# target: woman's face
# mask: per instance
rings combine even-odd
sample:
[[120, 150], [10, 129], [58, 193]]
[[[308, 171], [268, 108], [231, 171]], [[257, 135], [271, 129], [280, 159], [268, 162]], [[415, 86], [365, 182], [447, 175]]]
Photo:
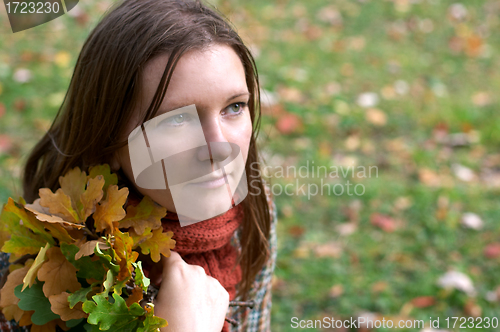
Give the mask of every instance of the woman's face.
[[[226, 45], [215, 44], [201, 51], [197, 50], [188, 52], [181, 57], [172, 75], [165, 97], [154, 118], [143, 124], [144, 131], [140, 130], [140, 119], [150, 104], [156, 91], [168, 60], [168, 55], [159, 56], [153, 59], [146, 65], [142, 79], [142, 88], [140, 101], [132, 120], [124, 131], [125, 135], [123, 139], [129, 138], [129, 145], [118, 150], [112, 163], [112, 168], [116, 170], [121, 168], [138, 190], [169, 210], [182, 214], [189, 210], [188, 217], [197, 222], [227, 211], [231, 206], [231, 198], [244, 175], [244, 166], [247, 159], [252, 129], [250, 113], [248, 106], [250, 95], [246, 82], [245, 72], [241, 60], [232, 48]], [[133, 130], [137, 135], [129, 135]], [[246, 186], [246, 180], [241, 186]]]

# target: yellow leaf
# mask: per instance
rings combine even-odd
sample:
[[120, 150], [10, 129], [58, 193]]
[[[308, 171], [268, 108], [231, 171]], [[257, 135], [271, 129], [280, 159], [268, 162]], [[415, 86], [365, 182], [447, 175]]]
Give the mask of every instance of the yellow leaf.
[[91, 214], [95, 212], [96, 206], [98, 202], [102, 199], [103, 195], [103, 187], [105, 183], [104, 177], [101, 175], [99, 175], [94, 178], [89, 179], [87, 183], [87, 187], [84, 193], [80, 195], [80, 200], [82, 204], [82, 211], [81, 216], [82, 220], [86, 220]]
[[143, 254], [151, 253], [151, 259], [155, 262], [159, 262], [160, 258], [160, 253], [166, 257], [170, 257], [170, 249], [173, 249], [175, 246], [175, 240], [172, 240], [173, 233], [170, 231], [164, 233], [162, 228], [158, 228], [152, 232], [153, 236], [142, 243], [140, 245]]
[[80, 221], [78, 217], [77, 213], [73, 208], [71, 199], [60, 187], [54, 194], [50, 189], [46, 188], [39, 189], [40, 201], [41, 206], [49, 208], [49, 211], [51, 214], [59, 216], [65, 220], [70, 222], [77, 223]]
[[22, 318], [25, 313], [25, 311], [24, 311], [17, 306], [17, 304], [13, 305], [10, 305], [2, 309], [2, 312], [4, 316], [7, 320], [11, 320], [13, 319], [19, 322]]
[[129, 192], [127, 188], [123, 188], [119, 190], [117, 185], [112, 185], [108, 187], [106, 198], [103, 202], [98, 204], [95, 212], [93, 216], [95, 223], [96, 231], [101, 232], [104, 230], [108, 230], [112, 233], [114, 228], [113, 226], [113, 222], [116, 222], [124, 218], [126, 214], [123, 206], [125, 203]]
[[122, 233], [119, 229], [115, 229], [114, 236], [114, 248], [116, 256], [115, 257], [120, 268], [117, 278], [120, 281], [124, 280], [128, 278], [132, 275], [133, 268], [132, 263], [135, 262], [139, 254], [138, 252], [132, 250], [133, 244], [133, 240], [128, 233]]
[[50, 248], [50, 244], [48, 242], [47, 244], [44, 248], [40, 248], [40, 250], [38, 254], [35, 259], [34, 263], [28, 271], [26, 275], [23, 279], [23, 286], [21, 292], [22, 290], [23, 292], [26, 287], [31, 287], [35, 281], [37, 273], [40, 268], [45, 261], [46, 255], [46, 251]]
[[48, 298], [51, 304], [51, 309], [54, 313], [59, 315], [63, 321], [67, 321], [73, 319], [87, 318], [87, 314], [83, 311], [82, 306], [82, 302], [77, 303], [73, 308], [71, 308], [68, 299], [69, 293], [65, 292], [57, 295], [53, 295]]
[[140, 234], [135, 233], [134, 229], [133, 228], [129, 230], [129, 234], [132, 239], [133, 239], [134, 243], [134, 248], [135, 248], [153, 236], [153, 234], [151, 231], [151, 229], [147, 228], [146, 229], [144, 233]]
[[37, 277], [41, 281], [45, 281], [43, 288], [44, 295], [47, 297], [59, 294], [65, 291], [73, 292], [81, 288], [81, 286], [77, 279], [76, 275], [77, 269], [68, 261], [62, 253], [59, 247], [53, 247], [48, 249], [46, 255], [48, 259], [38, 271]]
[[121, 228], [126, 228], [133, 227], [136, 234], [143, 234], [146, 230], [146, 228], [155, 229], [161, 227], [161, 220], [166, 214], [167, 210], [163, 207], [156, 203], [149, 197], [145, 196], [140, 203], [136, 206], [131, 205], [127, 207], [127, 214], [124, 219], [120, 221], [119, 226]]
[[71, 200], [73, 209], [80, 212], [81, 208], [80, 196], [85, 192], [85, 188], [87, 181], [87, 177], [86, 173], [81, 171], [79, 167], [76, 167], [67, 172], [64, 176], [59, 176], [59, 182], [62, 190]]

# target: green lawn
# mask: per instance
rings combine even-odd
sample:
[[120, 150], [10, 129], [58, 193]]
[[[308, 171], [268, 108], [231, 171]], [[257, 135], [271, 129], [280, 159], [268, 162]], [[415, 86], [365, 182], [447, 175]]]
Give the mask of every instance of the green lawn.
[[[260, 141], [263, 155], [272, 172], [310, 165], [306, 176], [279, 173], [269, 176], [279, 213], [279, 249], [273, 293], [273, 331], [293, 331], [291, 319], [351, 318], [369, 313], [376, 317], [396, 320], [440, 318], [442, 329], [445, 317], [500, 317], [500, 252], [491, 244], [500, 243], [500, 117], [498, 113], [500, 82], [500, 1], [470, 0], [457, 5], [454, 1], [424, 0], [248, 1], [212, 1], [231, 19], [256, 56], [262, 87], [268, 94]], [[0, 17], [0, 200], [20, 195], [19, 179], [20, 168], [29, 150], [49, 126], [65, 93], [79, 50], [87, 34], [105, 10], [106, 3], [86, 0], [79, 3], [83, 11], [76, 17], [66, 16], [31, 30], [12, 34], [3, 8]], [[476, 294], [440, 287], [437, 280], [450, 270], [462, 272], [470, 278]], [[466, 212], [476, 213], [484, 223], [477, 229], [465, 227], [461, 220]], [[318, 166], [338, 167], [339, 178], [317, 176]], [[326, 183], [344, 194], [314, 194], [314, 188]], [[32, 78], [26, 83], [19, 82], [20, 69], [29, 69]], [[379, 172], [364, 176], [357, 171], [371, 167]], [[355, 167], [355, 172], [343, 177], [341, 168]], [[290, 195], [279, 192], [287, 183]], [[457, 327], [453, 331], [471, 331], [476, 329]], [[360, 194], [352, 193], [356, 184]], [[499, 331], [490, 327], [480, 331]], [[305, 193], [298, 189], [304, 183]]]

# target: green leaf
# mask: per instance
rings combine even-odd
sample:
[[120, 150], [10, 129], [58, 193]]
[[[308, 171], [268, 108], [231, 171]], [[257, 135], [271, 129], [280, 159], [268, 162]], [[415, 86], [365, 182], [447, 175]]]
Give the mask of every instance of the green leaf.
[[113, 271], [114, 274], [118, 274], [120, 269], [120, 266], [114, 263], [114, 259], [111, 255], [115, 256], [112, 248], [107, 249], [103, 251], [97, 246], [94, 250], [95, 254], [99, 257], [100, 257], [100, 261], [104, 264], [104, 266]]
[[104, 165], [99, 165], [91, 167], [90, 166], [89, 172], [88, 179], [91, 179], [97, 177], [98, 175], [102, 175], [104, 177], [105, 183], [102, 189], [105, 194], [107, 192], [107, 188], [111, 185], [117, 185], [118, 183], [118, 178], [116, 174], [112, 173], [111, 174], [110, 166], [107, 164], [102, 164]]
[[63, 254], [70, 263], [78, 270], [77, 277], [81, 278], [90, 279], [102, 280], [102, 279], [106, 272], [102, 260], [94, 261], [88, 256], [84, 256], [77, 260], [75, 260], [75, 256], [79, 249], [76, 245], [73, 244], [61, 243], [61, 250]]
[[142, 266], [142, 262], [138, 261], [137, 263], [133, 263], [133, 265], [135, 269], [135, 276], [134, 280], [136, 285], [140, 287], [145, 291], [147, 291], [147, 289], [150, 283], [150, 279], [145, 276], [143, 272]]
[[88, 287], [79, 289], [70, 295], [68, 297], [69, 304], [71, 309], [79, 302], [83, 302], [87, 300], [87, 294], [92, 291], [93, 287], [94, 287], [99, 283], [94, 283]]
[[150, 304], [146, 307], [146, 316], [145, 320], [141, 322], [141, 326], [137, 329], [137, 332], [158, 332], [161, 327], [167, 326], [167, 322], [166, 320], [156, 316], [154, 316], [154, 306]]
[[139, 304], [135, 303], [128, 307], [127, 306], [125, 300], [114, 292], [113, 295], [114, 303], [109, 302], [106, 296], [106, 293], [95, 294], [92, 298], [93, 301], [89, 300], [83, 303], [83, 311], [89, 314], [88, 320], [89, 324], [98, 325], [100, 330], [108, 330], [112, 327], [125, 326], [130, 324], [140, 316], [144, 315], [145, 311]]
[[81, 319], [74, 319], [67, 321], [66, 320], [66, 325], [67, 327], [72, 328], [80, 324], [83, 320], [83, 318], [79, 318]]
[[108, 292], [110, 291], [114, 284], [114, 275], [112, 269], [108, 270], [106, 275], [106, 279], [103, 284], [104, 288], [105, 286], [105, 291]]
[[25, 311], [29, 311], [31, 310], [35, 311], [31, 317], [33, 324], [39, 325], [43, 325], [55, 319], [58, 319], [60, 316], [56, 314], [51, 311], [51, 304], [48, 298], [46, 298], [44, 294], [42, 289], [43, 283], [38, 282], [21, 292], [22, 284], [18, 286], [14, 289], [15, 296], [21, 300], [18, 303], [19, 308]]
[[[41, 238], [52, 245], [56, 244], [51, 235], [45, 230], [45, 225], [41, 221], [36, 218], [34, 214], [24, 209], [23, 205], [15, 202], [12, 198], [9, 198], [7, 204], [5, 204], [4, 209], [5, 211], [14, 213], [19, 219], [8, 219], [11, 223], [7, 228], [13, 236], [17, 231], [29, 229], [39, 236], [37, 238]], [[18, 221], [22, 220], [22, 224]]]

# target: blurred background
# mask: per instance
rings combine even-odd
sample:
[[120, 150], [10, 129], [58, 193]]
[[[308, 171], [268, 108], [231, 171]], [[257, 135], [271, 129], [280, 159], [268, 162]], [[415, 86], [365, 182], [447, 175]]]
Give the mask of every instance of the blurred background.
[[[362, 317], [388, 320], [441, 318], [441, 329], [448, 331], [472, 331], [476, 328], [444, 328], [445, 317], [500, 317], [500, 118], [499, 113], [500, 69], [500, 1], [391, 0], [277, 1], [211, 0], [213, 4], [232, 21], [256, 58], [262, 85], [263, 117], [260, 143], [278, 210], [279, 253], [273, 287], [272, 331], [294, 331], [290, 318], [309, 319]], [[0, 202], [22, 195], [19, 177], [27, 153], [50, 126], [67, 89], [78, 54], [86, 37], [112, 2], [108, 1], [82, 0], [70, 13], [36, 28], [12, 34], [4, 5], [0, 6]], [[304, 176], [294, 176], [292, 170], [302, 166]], [[324, 184], [336, 187], [336, 192], [327, 193]], [[481, 331], [500, 331], [496, 328], [484, 325]], [[407, 331], [434, 331], [420, 327]]]

